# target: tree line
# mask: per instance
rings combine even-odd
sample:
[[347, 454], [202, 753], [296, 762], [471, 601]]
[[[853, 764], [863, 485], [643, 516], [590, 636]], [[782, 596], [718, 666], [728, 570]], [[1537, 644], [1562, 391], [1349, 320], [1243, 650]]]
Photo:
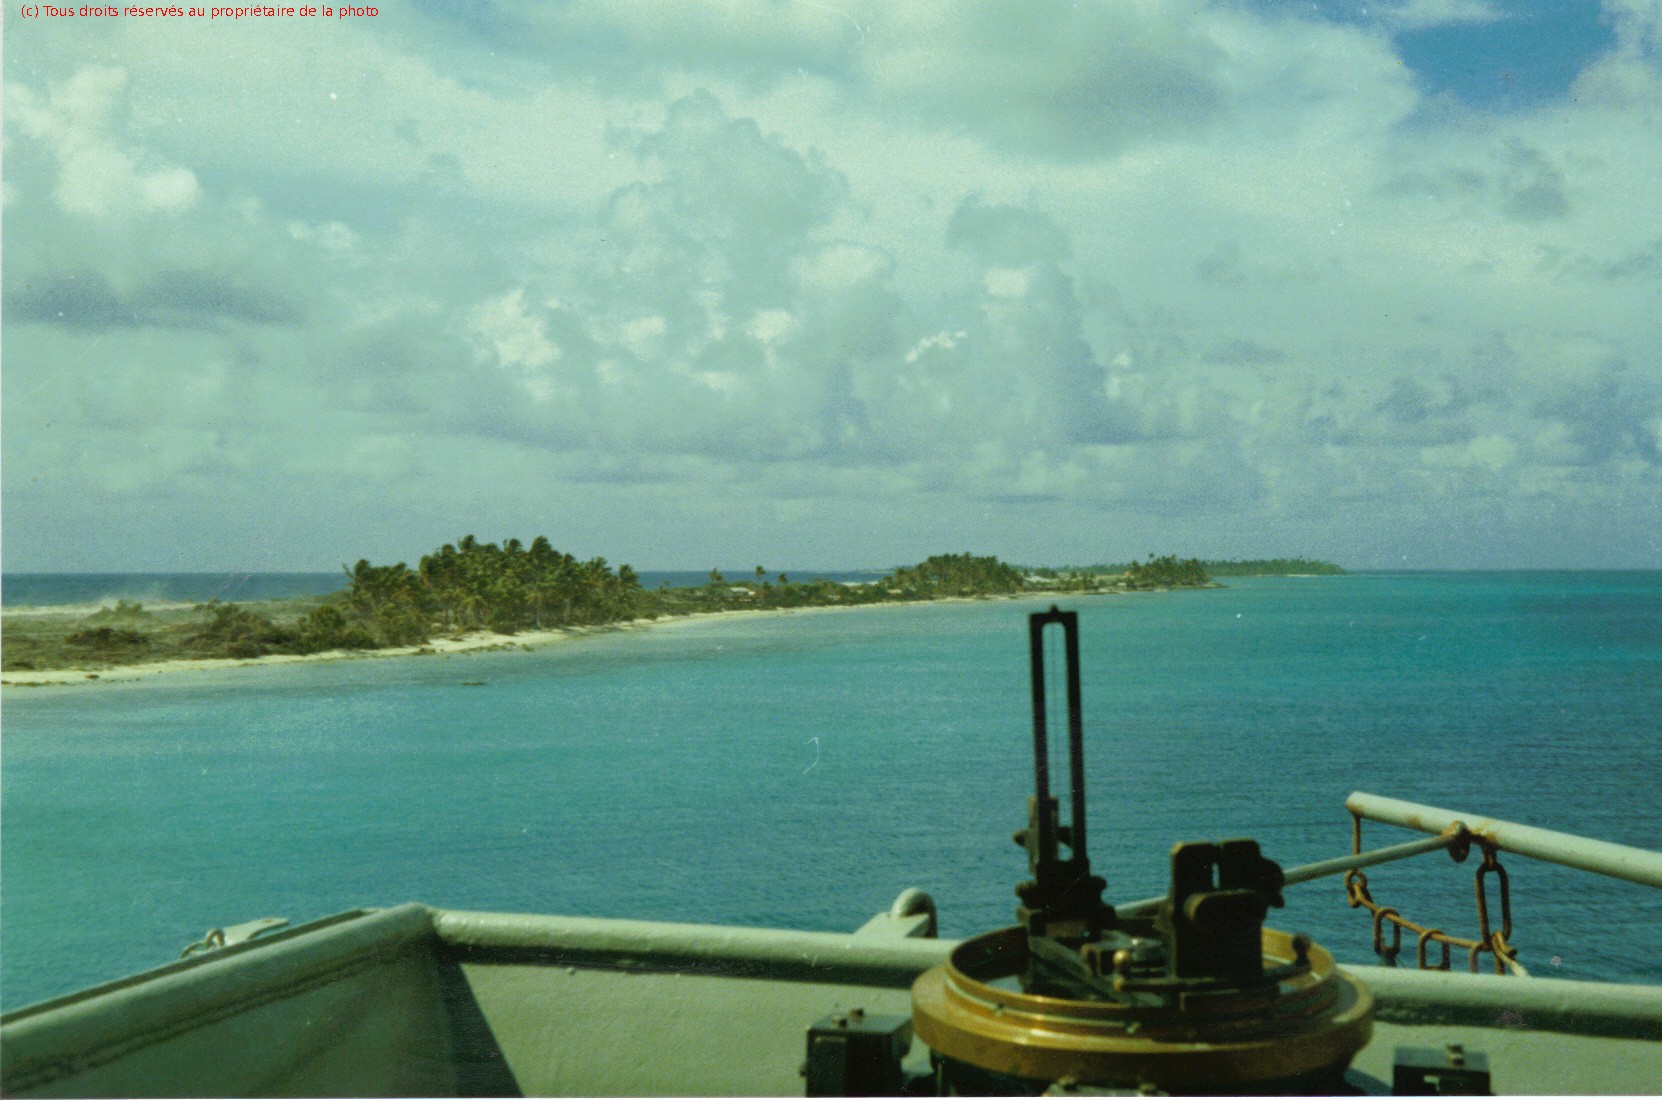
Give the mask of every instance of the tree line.
[[[6, 621], [6, 668], [64, 667], [88, 662], [118, 664], [183, 657], [249, 657], [425, 645], [436, 637], [486, 629], [510, 635], [524, 630], [596, 626], [642, 618], [728, 610], [862, 605], [872, 603], [1008, 595], [1025, 591], [1084, 592], [1204, 585], [1210, 580], [1203, 563], [1170, 555], [1122, 566], [1075, 569], [1023, 569], [987, 555], [941, 554], [890, 571], [879, 580], [855, 583], [818, 578], [795, 580], [757, 565], [753, 575], [730, 579], [714, 568], [703, 585], [646, 590], [631, 565], [612, 566], [602, 557], [582, 559], [555, 549], [546, 537], [491, 543], [469, 535], [421, 557], [414, 569], [402, 562], [378, 566], [364, 559], [344, 569], [346, 587], [327, 597], [252, 605], [208, 601], [186, 616], [154, 615], [136, 603], [121, 601], [57, 632], [39, 625], [25, 638]], [[1287, 559], [1306, 571], [1317, 571], [1301, 559]]]
[[[1334, 562], [1300, 557], [1232, 560], [1199, 559], [1183, 559], [1194, 564], [1179, 572], [1191, 577], [1197, 575], [1196, 567], [1209, 578], [1249, 576], [1344, 575], [1347, 571]], [[1029, 571], [1032, 575], [1057, 581], [1094, 579], [1114, 575], [1147, 574], [1150, 561], [1158, 563], [1157, 572], [1175, 576], [1170, 567], [1176, 560], [1174, 555], [1160, 557], [1150, 554], [1146, 562], [1108, 563], [1084, 566], [1040, 567]]]
[[581, 560], [553, 548], [547, 538], [539, 535], [528, 546], [512, 537], [499, 546], [468, 535], [421, 558], [413, 571], [404, 563], [379, 567], [361, 559], [347, 572], [348, 584], [337, 600], [300, 619], [301, 637], [318, 648], [363, 648], [425, 644], [434, 634], [486, 629], [509, 634], [522, 630], [611, 623], [638, 617], [642, 592], [637, 574], [627, 563], [614, 570], [603, 557]]
[[1206, 567], [1197, 559], [1178, 559], [1174, 554], [1160, 557], [1151, 557], [1144, 562], [1131, 564], [1124, 571], [1126, 585], [1131, 588], [1178, 587], [1207, 585], [1211, 579]]
[[614, 569], [602, 558], [581, 560], [555, 549], [540, 535], [527, 546], [514, 538], [499, 545], [468, 536], [422, 557], [414, 570], [403, 563], [378, 567], [363, 559], [346, 571], [347, 587], [329, 602], [301, 617], [293, 629], [263, 629], [240, 617], [210, 621], [209, 628], [225, 635], [241, 650], [313, 652], [322, 650], [420, 645], [439, 634], [485, 629], [510, 634], [523, 630], [601, 625], [640, 618], [742, 608], [786, 608], [1013, 594], [1026, 586], [1022, 571], [993, 557], [966, 553], [936, 555], [870, 583], [846, 584], [819, 578], [797, 583], [757, 565], [753, 580], [731, 581], [714, 568], [704, 586], [643, 590], [637, 572], [626, 563]]
[[1344, 575], [1347, 571], [1336, 563], [1322, 560], [1295, 557], [1291, 558], [1251, 559], [1232, 561], [1208, 561], [1204, 563], [1212, 576], [1279, 576], [1302, 575]]

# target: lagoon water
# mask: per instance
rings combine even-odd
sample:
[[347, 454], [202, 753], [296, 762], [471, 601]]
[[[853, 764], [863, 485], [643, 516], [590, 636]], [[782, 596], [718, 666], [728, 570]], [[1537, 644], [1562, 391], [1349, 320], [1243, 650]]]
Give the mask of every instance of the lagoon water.
[[[948, 937], [1008, 924], [1025, 861], [1008, 836], [1023, 823], [1031, 776], [1025, 614], [1044, 605], [1025, 600], [893, 607], [700, 621], [599, 635], [534, 651], [352, 661], [172, 675], [139, 683], [5, 692], [0, 994], [7, 1009], [170, 960], [208, 928], [275, 914], [299, 921], [347, 908], [418, 900], [445, 907], [852, 930], [911, 884], [936, 896]], [[1401, 574], [1231, 580], [1225, 589], [1061, 600], [1081, 613], [1092, 857], [1113, 901], [1160, 893], [1171, 842], [1251, 835], [1288, 866], [1348, 851], [1347, 793], [1358, 789], [1655, 849], [1662, 841], [1662, 572]], [[1517, 945], [1536, 974], [1662, 983], [1662, 892], [1507, 856]], [[1472, 869], [1436, 854], [1373, 871], [1374, 897], [1458, 935], [1473, 933]], [[1310, 932], [1343, 960], [1370, 962], [1370, 922], [1330, 879], [1295, 887], [1271, 924]], [[1369, 846], [1411, 838], [1397, 829], [1366, 827]]]

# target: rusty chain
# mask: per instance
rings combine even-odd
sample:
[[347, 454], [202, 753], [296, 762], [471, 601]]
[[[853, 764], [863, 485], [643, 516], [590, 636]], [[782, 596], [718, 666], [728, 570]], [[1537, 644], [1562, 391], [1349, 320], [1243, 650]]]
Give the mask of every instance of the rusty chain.
[[[1344, 881], [1348, 904], [1353, 908], [1366, 908], [1372, 916], [1374, 953], [1389, 965], [1396, 965], [1402, 948], [1402, 935], [1404, 928], [1416, 934], [1416, 963], [1420, 969], [1450, 971], [1452, 946], [1466, 950], [1470, 971], [1480, 972], [1480, 956], [1486, 952], [1493, 954], [1495, 973], [1527, 976], [1527, 970], [1517, 962], [1518, 950], [1511, 946], [1512, 926], [1508, 873], [1498, 860], [1498, 850], [1481, 837], [1472, 837], [1482, 852], [1482, 860], [1474, 878], [1480, 938], [1469, 939], [1448, 934], [1439, 929], [1425, 926], [1403, 917], [1396, 909], [1376, 902], [1369, 891], [1367, 875], [1360, 869], [1347, 870]], [[1492, 928], [1485, 880], [1492, 874], [1498, 884], [1500, 929]], [[1361, 854], [1361, 816], [1353, 813], [1353, 853]], [[1466, 843], [1449, 847], [1451, 858], [1462, 863], [1469, 849]], [[1432, 943], [1441, 946], [1441, 957], [1437, 963], [1428, 962], [1428, 948]], [[1386, 935], [1386, 924], [1390, 926], [1389, 944]]]

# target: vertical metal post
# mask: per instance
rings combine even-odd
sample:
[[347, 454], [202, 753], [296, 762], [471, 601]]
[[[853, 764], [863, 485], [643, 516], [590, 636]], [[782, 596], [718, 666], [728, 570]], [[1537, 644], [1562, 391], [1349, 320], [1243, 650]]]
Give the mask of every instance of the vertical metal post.
[[[1065, 653], [1068, 733], [1068, 760], [1071, 802], [1069, 819], [1065, 834], [1073, 859], [1084, 860], [1086, 853], [1084, 766], [1082, 711], [1077, 612], [1061, 610], [1053, 605], [1049, 611], [1030, 615], [1030, 660], [1033, 704], [1036, 795], [1042, 804], [1050, 795], [1047, 732], [1047, 702], [1043, 642], [1045, 628], [1053, 623], [1062, 626]], [[1056, 850], [1048, 813], [1040, 817], [1040, 850], [1053, 856]]]
[[1064, 630], [1068, 708], [1069, 761], [1071, 784], [1070, 849], [1075, 858], [1083, 861], [1087, 855], [1082, 717], [1077, 612], [1067, 612], [1061, 622]]
[[[1113, 910], [1101, 900], [1105, 880], [1091, 873], [1086, 850], [1086, 813], [1082, 707], [1077, 613], [1052, 606], [1049, 611], [1028, 615], [1034, 722], [1035, 794], [1029, 801], [1028, 827], [1015, 835], [1018, 843], [1026, 848], [1032, 880], [1018, 885], [1018, 919], [1031, 937], [1079, 942], [1093, 942], [1113, 919]], [[1058, 799], [1050, 793], [1044, 632], [1053, 623], [1063, 629], [1066, 675], [1070, 808], [1069, 821], [1062, 823]], [[1071, 849], [1066, 859], [1058, 852], [1061, 843]]]
[[1036, 794], [1042, 800], [1049, 795], [1046, 696], [1043, 643], [1043, 633], [1048, 617], [1041, 614], [1030, 615], [1030, 661]]
[[[1057, 842], [1052, 815], [1048, 811], [1050, 798], [1049, 789], [1046, 694], [1043, 641], [1044, 627], [1051, 617], [1041, 614], [1030, 615], [1030, 656], [1036, 796], [1037, 853], [1041, 862], [1057, 858]], [[1052, 613], [1057, 611], [1053, 604]]]

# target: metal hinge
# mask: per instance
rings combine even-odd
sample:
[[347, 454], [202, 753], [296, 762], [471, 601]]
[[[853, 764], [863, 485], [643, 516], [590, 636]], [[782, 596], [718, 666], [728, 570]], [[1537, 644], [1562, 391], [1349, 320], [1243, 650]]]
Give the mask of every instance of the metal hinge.
[[181, 959], [246, 942], [266, 933], [283, 927], [289, 924], [288, 918], [267, 917], [243, 923], [226, 928], [211, 928], [202, 939], [185, 947], [180, 954]]

